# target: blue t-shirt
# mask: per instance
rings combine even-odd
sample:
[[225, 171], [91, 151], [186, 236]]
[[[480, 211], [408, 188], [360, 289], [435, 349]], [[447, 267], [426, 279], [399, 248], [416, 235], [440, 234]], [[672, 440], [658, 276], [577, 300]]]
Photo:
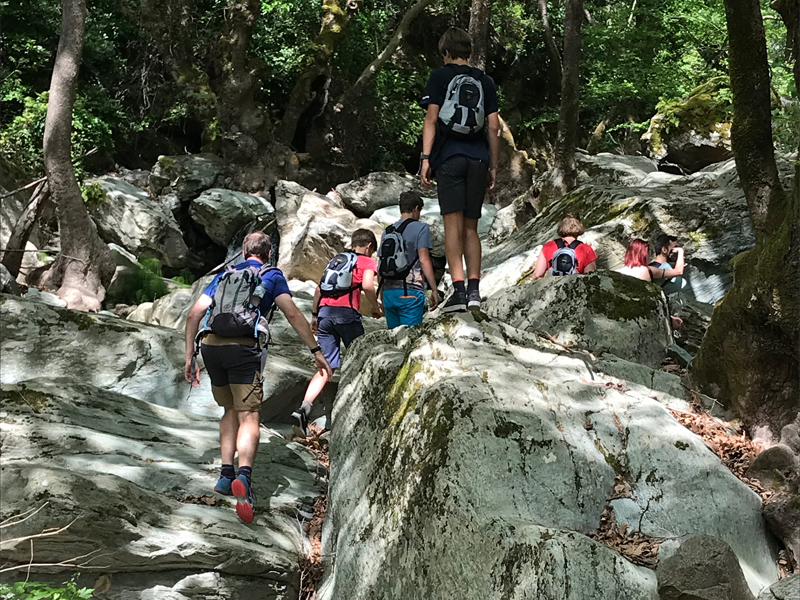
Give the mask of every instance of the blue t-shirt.
[[[418, 259], [418, 252], [419, 248], [432, 248], [430, 229], [427, 224], [417, 221], [412, 221], [407, 225], [402, 234], [406, 249], [406, 258], [408, 262], [417, 260], [406, 279], [408, 289], [413, 289], [421, 291], [425, 290], [425, 280], [421, 265]], [[397, 280], [383, 279], [384, 289], [403, 289], [404, 285], [402, 280]], [[392, 225], [397, 229], [405, 221], [402, 218]], [[386, 234], [384, 231], [381, 242], [385, 238]]]
[[[266, 290], [261, 302], [260, 310], [262, 315], [266, 315], [273, 303], [275, 298], [282, 294], [291, 294], [288, 284], [282, 272], [277, 269], [272, 269], [263, 275], [262, 280]], [[208, 296], [213, 298], [218, 286], [220, 279], [224, 273], [219, 273], [206, 288], [203, 293]], [[236, 270], [241, 270], [249, 266], [261, 267], [262, 263], [256, 259], [250, 259], [235, 266]]]
[[[431, 103], [440, 107], [444, 104], [448, 86], [454, 77], [461, 74], [470, 74], [480, 81], [484, 92], [484, 107], [487, 120], [489, 115], [498, 112], [498, 100], [496, 86], [492, 78], [484, 73], [479, 69], [465, 65], [449, 64], [433, 71], [427, 83], [419, 105], [426, 110]], [[430, 162], [432, 171], [436, 171], [443, 162], [452, 156], [461, 155], [484, 161], [488, 164], [490, 158], [488, 136], [488, 123], [485, 129], [486, 135], [472, 140], [457, 139], [446, 135], [440, 128], [437, 121], [437, 131], [432, 150]]]

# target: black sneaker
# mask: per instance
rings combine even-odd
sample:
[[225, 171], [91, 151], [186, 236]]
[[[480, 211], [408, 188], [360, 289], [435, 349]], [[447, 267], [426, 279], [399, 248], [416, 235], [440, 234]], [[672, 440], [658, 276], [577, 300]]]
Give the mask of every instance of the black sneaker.
[[442, 312], [465, 312], [467, 309], [467, 297], [465, 293], [457, 291], [454, 292], [441, 308]]
[[467, 294], [467, 301], [468, 299], [467, 307], [471, 310], [476, 309], [480, 309], [482, 300], [479, 291], [475, 290]]
[[297, 424], [293, 425], [293, 431], [296, 437], [305, 438], [308, 436], [308, 418], [303, 410], [297, 409], [299, 410], [294, 411], [291, 416], [297, 421]]

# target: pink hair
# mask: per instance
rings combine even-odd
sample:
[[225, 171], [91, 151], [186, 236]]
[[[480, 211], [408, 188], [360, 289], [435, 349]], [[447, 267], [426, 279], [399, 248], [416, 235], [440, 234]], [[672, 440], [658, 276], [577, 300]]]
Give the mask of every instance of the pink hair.
[[626, 251], [624, 259], [624, 263], [626, 267], [646, 266], [648, 261], [649, 249], [648, 244], [644, 241], [640, 239], [633, 239], [630, 243]]

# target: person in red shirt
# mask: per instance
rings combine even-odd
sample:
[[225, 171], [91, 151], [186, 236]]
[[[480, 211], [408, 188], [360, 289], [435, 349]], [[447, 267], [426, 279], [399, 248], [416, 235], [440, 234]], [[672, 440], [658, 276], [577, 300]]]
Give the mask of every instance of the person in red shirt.
[[572, 247], [577, 261], [576, 272], [582, 274], [588, 273], [596, 270], [597, 255], [590, 245], [580, 242], [577, 238], [584, 233], [585, 229], [580, 219], [572, 215], [567, 215], [560, 220], [557, 230], [559, 239], [550, 241], [545, 244], [539, 254], [534, 268], [533, 279], [538, 280], [550, 271], [554, 255], [560, 249], [559, 241], [563, 242], [560, 246]]
[[312, 311], [312, 330], [317, 336], [317, 341], [332, 370], [330, 375], [326, 372], [317, 372], [310, 381], [300, 408], [293, 412], [292, 416], [297, 423], [294, 427], [297, 437], [307, 437], [307, 421], [315, 400], [332, 378], [332, 374], [341, 364], [341, 355], [340, 344], [344, 343], [346, 349], [356, 339], [365, 333], [360, 312], [362, 289], [371, 305], [373, 318], [383, 317], [375, 289], [375, 276], [378, 271], [376, 261], [371, 257], [377, 251], [377, 241], [374, 233], [366, 229], [358, 229], [353, 234], [351, 240], [352, 251], [358, 255], [352, 276], [353, 291], [337, 297], [322, 296], [319, 285], [315, 292]]

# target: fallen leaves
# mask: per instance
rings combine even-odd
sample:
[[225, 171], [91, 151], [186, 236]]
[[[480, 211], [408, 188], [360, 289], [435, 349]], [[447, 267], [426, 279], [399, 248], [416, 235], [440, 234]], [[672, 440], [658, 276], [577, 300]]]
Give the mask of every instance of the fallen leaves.
[[747, 437], [747, 433], [736, 425], [716, 418], [707, 413], [700, 411], [685, 412], [669, 409], [672, 415], [685, 427], [700, 437], [708, 448], [718, 456], [723, 464], [738, 478], [761, 496], [762, 500], [767, 501], [774, 493], [766, 488], [757, 480], [746, 477], [746, 472], [755, 458], [762, 450], [755, 442]]
[[217, 506], [217, 499], [213, 496], [209, 495], [195, 496], [188, 495], [190, 496], [178, 497], [172, 497], [176, 500], [182, 503], [187, 504], [192, 504], [212, 506]]
[[624, 523], [618, 527], [614, 510], [611, 505], [607, 505], [601, 517], [598, 529], [588, 536], [594, 540], [610, 548], [634, 564], [654, 569], [658, 562], [658, 551], [660, 543], [659, 539], [648, 536], [637, 530], [629, 531], [628, 524]]

